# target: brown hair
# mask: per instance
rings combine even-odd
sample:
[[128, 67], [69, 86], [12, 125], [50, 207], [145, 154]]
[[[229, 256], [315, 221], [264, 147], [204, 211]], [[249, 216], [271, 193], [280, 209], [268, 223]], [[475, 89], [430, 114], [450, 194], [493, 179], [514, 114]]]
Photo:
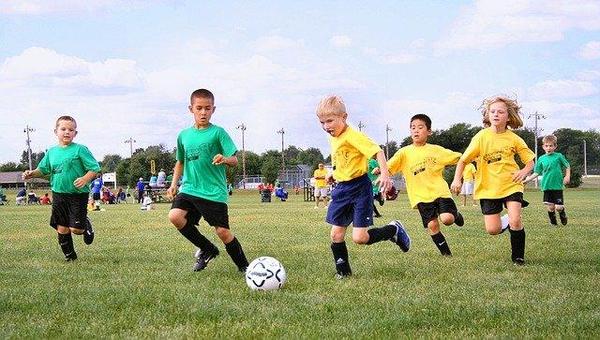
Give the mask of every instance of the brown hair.
[[193, 91], [190, 97], [190, 102], [193, 101], [194, 98], [205, 98], [210, 99], [213, 103], [214, 105], [214, 96], [212, 92], [206, 89], [196, 89], [198, 90]]
[[546, 135], [548, 136], [544, 136], [542, 140], [543, 143], [550, 143], [554, 145], [557, 145], [557, 137], [553, 135]]
[[62, 121], [70, 121], [74, 123], [76, 128], [77, 126], [77, 124], [75, 119], [71, 116], [67, 115], [62, 115], [64, 116], [60, 116], [56, 121], [55, 127], [58, 127], [59, 122]]

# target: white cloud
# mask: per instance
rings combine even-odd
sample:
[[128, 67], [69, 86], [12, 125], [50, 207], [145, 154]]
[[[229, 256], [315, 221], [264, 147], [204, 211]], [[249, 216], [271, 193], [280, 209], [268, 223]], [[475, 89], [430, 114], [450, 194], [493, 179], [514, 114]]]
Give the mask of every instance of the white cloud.
[[[558, 102], [550, 100], [539, 100], [541, 101], [522, 102], [524, 112], [537, 112], [543, 115], [545, 118], [538, 121], [538, 127], [543, 130], [542, 134], [547, 134], [561, 128], [567, 127], [581, 130], [598, 129], [600, 126], [600, 111], [596, 108], [591, 108], [579, 103], [569, 102]], [[525, 126], [533, 129], [535, 125], [534, 118], [524, 119]]]
[[270, 36], [262, 37], [258, 39], [255, 43], [256, 49], [259, 53], [264, 52], [293, 49], [302, 48], [305, 43], [301, 40], [295, 40], [277, 35], [272, 35]]
[[118, 89], [123, 90], [132, 90], [141, 88], [144, 82], [143, 73], [137, 66], [135, 61], [122, 59], [108, 59], [103, 62], [90, 62], [80, 58], [61, 54], [49, 49], [38, 47], [32, 47], [25, 50], [19, 55], [7, 58], [0, 67], [0, 81], [14, 81], [18, 85], [28, 87], [34, 86], [38, 87], [53, 86], [65, 89], [70, 89], [75, 91], [84, 90], [89, 93], [89, 89], [102, 90]]
[[478, 0], [474, 5], [465, 7], [445, 37], [435, 43], [436, 53], [443, 54], [452, 50], [501, 48], [513, 43], [530, 42], [550, 42], [563, 40], [565, 32], [572, 29], [593, 30], [600, 30], [600, 2], [593, 0], [585, 0], [573, 2], [557, 0], [544, 1], [540, 0], [525, 1], [519, 0], [499, 1], [487, 0]]
[[598, 90], [590, 81], [570, 80], [546, 80], [538, 83], [528, 89], [528, 92], [531, 97], [537, 99], [548, 99], [557, 97], [560, 98], [575, 98], [584, 97], [596, 94]]
[[330, 40], [330, 43], [335, 47], [341, 48], [350, 47], [352, 44], [352, 40], [349, 36], [343, 35], [335, 35], [337, 36], [333, 36]]
[[385, 65], [402, 64], [410, 64], [418, 61], [423, 53], [426, 44], [424, 39], [418, 39], [411, 42], [405, 50], [396, 52], [380, 52], [376, 48], [368, 47], [363, 48], [363, 53], [368, 56], [372, 57], [377, 63]]
[[591, 60], [597, 59], [600, 58], [600, 41], [591, 41], [584, 45], [580, 50], [578, 54], [582, 59]]
[[577, 73], [577, 79], [584, 81], [592, 81], [600, 79], [600, 69], [598, 70], [584, 70]]

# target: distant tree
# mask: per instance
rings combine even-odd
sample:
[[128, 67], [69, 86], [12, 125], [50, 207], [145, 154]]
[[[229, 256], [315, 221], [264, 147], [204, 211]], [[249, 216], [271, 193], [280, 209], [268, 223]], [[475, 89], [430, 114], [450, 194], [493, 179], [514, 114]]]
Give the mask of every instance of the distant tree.
[[28, 170], [22, 164], [18, 164], [14, 162], [6, 162], [8, 163], [0, 164], [0, 172], [4, 172], [21, 171]]
[[304, 164], [309, 165], [313, 168], [317, 167], [319, 163], [324, 163], [325, 160], [321, 151], [317, 148], [311, 147], [300, 152], [297, 157], [297, 164]]
[[[388, 157], [391, 158], [400, 148], [397, 143], [398, 142], [391, 140], [393, 141], [389, 141], [388, 146]], [[386, 150], [386, 145], [381, 143], [380, 148], [384, 151], [384, 155]]]
[[100, 163], [101, 167], [101, 171], [102, 173], [113, 172], [115, 171], [118, 165], [122, 160], [122, 156], [115, 154], [109, 154], [104, 156], [104, 158]]
[[[45, 154], [44, 152], [32, 152], [31, 156], [32, 162], [32, 169], [38, 168], [37, 167], [38, 163], [41, 161]], [[22, 165], [25, 169], [29, 169], [29, 163], [27, 150], [24, 150], [21, 155], [20, 165]]]
[[119, 162], [115, 170], [117, 178], [119, 185], [126, 185], [133, 186], [137, 181], [138, 177], [133, 176], [130, 172], [130, 167], [131, 159], [124, 159]]
[[261, 171], [261, 175], [263, 176], [266, 183], [274, 183], [278, 177], [281, 167], [281, 159], [276, 156], [275, 153], [267, 151], [267, 153], [261, 156], [262, 162]]

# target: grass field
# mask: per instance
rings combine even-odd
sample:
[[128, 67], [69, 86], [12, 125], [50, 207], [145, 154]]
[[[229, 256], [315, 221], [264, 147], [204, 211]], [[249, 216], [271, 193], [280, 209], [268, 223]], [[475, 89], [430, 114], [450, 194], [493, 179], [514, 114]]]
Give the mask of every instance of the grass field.
[[[251, 292], [220, 244], [221, 254], [204, 272], [191, 272], [194, 248], [167, 221], [168, 204], [159, 204], [157, 210], [141, 213], [138, 204], [105, 205], [106, 211], [90, 213], [97, 231], [94, 245], [85, 246], [79, 236], [74, 241], [80, 259], [73, 263], [65, 263], [54, 232], [47, 224], [50, 213], [49, 206], [14, 206], [14, 194], [10, 206], [0, 206], [0, 338], [344, 338], [485, 337], [600, 338], [600, 219], [598, 190], [568, 190], [565, 194], [570, 221], [567, 227], [549, 228], [539, 191], [527, 191], [526, 198], [533, 204], [522, 213], [527, 232], [526, 265], [518, 268], [511, 263], [509, 235], [491, 236], [484, 233], [481, 212], [475, 207], [464, 208], [465, 228], [447, 227], [443, 230], [454, 254], [452, 258], [442, 257], [422, 227], [417, 211], [409, 209], [405, 194], [381, 207], [384, 218], [375, 220], [381, 225], [392, 219], [400, 219], [406, 224], [413, 241], [411, 250], [404, 254], [390, 241], [368, 246], [348, 245], [354, 276], [346, 280], [335, 281], [332, 256], [329, 247], [329, 228], [324, 222], [325, 209], [314, 210], [313, 205], [292, 194], [289, 202], [260, 203], [257, 192], [235, 193], [229, 206], [232, 229], [241, 241], [250, 260], [261, 255], [277, 257], [288, 270], [288, 283], [282, 290], [274, 292]], [[202, 222], [201, 231], [217, 243], [214, 232]]]

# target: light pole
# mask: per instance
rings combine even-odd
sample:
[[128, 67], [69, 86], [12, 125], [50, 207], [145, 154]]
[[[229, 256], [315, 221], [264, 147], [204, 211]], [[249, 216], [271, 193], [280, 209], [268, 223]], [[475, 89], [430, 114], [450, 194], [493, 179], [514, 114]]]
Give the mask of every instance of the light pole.
[[[540, 128], [538, 130], [538, 121], [547, 118], [542, 114], [541, 114], [536, 111], [535, 113], [529, 115], [528, 118], [532, 118], [533, 117], [535, 122], [534, 125], [534, 129], [535, 141], [534, 145], [535, 153], [535, 161], [537, 164], [538, 158], [538, 145], [539, 131], [544, 130]], [[536, 177], [535, 184], [536, 189], [538, 186], [538, 181]]]
[[390, 125], [386, 124], [386, 144], [385, 149], [386, 159], [389, 159], [389, 131], [393, 130], [388, 126]]
[[133, 146], [132, 148], [133, 143], [136, 143], [136, 139], [135, 141], [131, 136], [130, 138], [124, 141], [124, 143], [129, 143], [130, 145], [130, 158], [132, 157], [133, 151]]
[[285, 133], [284, 128], [282, 128], [276, 132], [279, 134], [281, 134], [281, 141], [282, 159], [282, 175], [285, 170], [285, 166], [284, 147], [284, 135]]
[[245, 150], [245, 130], [247, 129], [244, 123], [243, 122], [235, 128], [241, 130], [242, 134], [242, 158], [243, 178], [242, 182], [244, 190], [247, 187], [245, 186], [246, 182], [246, 171]]
[[32, 170], [32, 155], [30, 143], [31, 142], [29, 133], [35, 131], [35, 129], [31, 128], [27, 125], [25, 129], [24, 130], [24, 134], [25, 132], [27, 137], [26, 141], [28, 157], [28, 162], [29, 170]]
[[358, 125], [359, 131], [363, 132], [362, 131], [362, 127], [363, 128], [366, 126], [361, 122], [363, 121], [359, 121]]

